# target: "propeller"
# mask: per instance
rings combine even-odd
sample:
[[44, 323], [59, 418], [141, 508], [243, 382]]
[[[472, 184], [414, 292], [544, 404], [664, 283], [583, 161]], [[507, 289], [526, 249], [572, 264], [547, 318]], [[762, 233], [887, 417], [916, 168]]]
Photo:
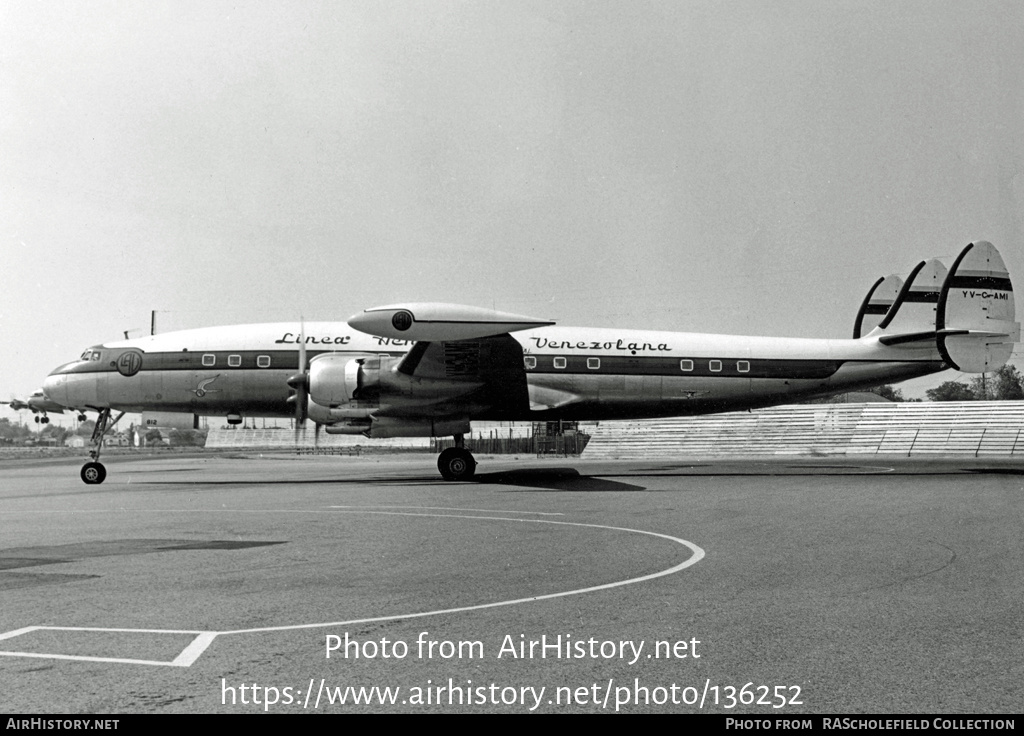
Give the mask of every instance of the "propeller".
[[304, 320], [300, 320], [300, 327], [298, 361], [298, 372], [287, 380], [287, 384], [296, 392], [287, 400], [295, 405], [295, 437], [296, 445], [299, 444], [300, 431], [304, 431], [308, 412], [308, 405], [309, 383], [304, 324]]

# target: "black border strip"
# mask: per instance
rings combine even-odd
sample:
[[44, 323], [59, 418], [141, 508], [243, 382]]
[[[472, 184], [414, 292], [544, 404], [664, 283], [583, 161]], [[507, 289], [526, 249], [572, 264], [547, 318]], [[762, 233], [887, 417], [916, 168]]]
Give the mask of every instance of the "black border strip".
[[869, 290], [862, 303], [855, 321], [853, 335], [853, 339], [859, 339], [861, 336], [863, 320], [866, 314], [873, 313], [869, 311], [869, 303], [877, 288], [884, 282], [886, 277], [880, 277]]

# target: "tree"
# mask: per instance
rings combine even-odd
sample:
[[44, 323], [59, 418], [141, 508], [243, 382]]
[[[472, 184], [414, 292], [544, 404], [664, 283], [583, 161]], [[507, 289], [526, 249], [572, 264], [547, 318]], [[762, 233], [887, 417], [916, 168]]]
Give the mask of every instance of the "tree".
[[891, 401], [898, 402], [906, 401], [900, 389], [896, 388], [888, 384], [884, 384], [870, 389], [870, 392], [878, 395]]
[[1022, 388], [1022, 377], [1015, 366], [1007, 364], [991, 374], [983, 374], [972, 379], [971, 386], [976, 398], [980, 400], [1019, 400], [1024, 399], [1024, 388]]
[[21, 424], [14, 424], [6, 417], [0, 419], [0, 438], [9, 441], [9, 443], [22, 442], [30, 436], [31, 432], [28, 428]]
[[44, 426], [40, 433], [40, 438], [52, 438], [57, 446], [63, 446], [67, 437], [73, 433], [69, 430], [51, 423]]
[[932, 389], [926, 390], [925, 393], [929, 401], [969, 401], [978, 399], [972, 388], [964, 384], [954, 381], [947, 381]]
[[1010, 364], [1006, 364], [999, 369], [996, 373], [993, 382], [995, 387], [994, 396], [995, 400], [1024, 400], [1024, 376], [1022, 376], [1016, 367]]
[[85, 437], [91, 437], [97, 423], [93, 420], [87, 420], [84, 422], [80, 423], [74, 433], [74, 434]]

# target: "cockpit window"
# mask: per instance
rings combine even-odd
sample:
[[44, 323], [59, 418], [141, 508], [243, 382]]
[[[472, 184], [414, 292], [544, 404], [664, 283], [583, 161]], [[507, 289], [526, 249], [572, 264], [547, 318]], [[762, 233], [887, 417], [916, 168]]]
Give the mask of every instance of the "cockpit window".
[[92, 351], [91, 353], [90, 360], [93, 361], [99, 361], [101, 356], [99, 351]]

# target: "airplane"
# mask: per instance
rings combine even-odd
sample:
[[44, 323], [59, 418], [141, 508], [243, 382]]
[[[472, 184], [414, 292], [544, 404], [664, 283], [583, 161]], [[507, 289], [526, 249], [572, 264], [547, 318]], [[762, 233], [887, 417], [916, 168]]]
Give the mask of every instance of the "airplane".
[[852, 339], [812, 339], [559, 327], [552, 321], [473, 307], [435, 303], [400, 304], [368, 309], [345, 322], [279, 323], [213, 327], [170, 332], [91, 346], [77, 360], [55, 368], [43, 384], [46, 398], [62, 406], [86, 407], [99, 413], [89, 456], [80, 473], [84, 483], [102, 483], [107, 473], [99, 461], [104, 436], [126, 412], [157, 411], [186, 418], [219, 415], [236, 424], [245, 416], [296, 416], [296, 431], [309, 418], [330, 434], [361, 434], [369, 438], [405, 436], [454, 436], [456, 446], [439, 453], [438, 468], [444, 480], [463, 481], [473, 478], [477, 462], [463, 440], [473, 421], [528, 421], [634, 419], [714, 413], [791, 403], [922, 376], [951, 368], [966, 372], [992, 372], [1007, 362], [1020, 335], [1009, 274], [996, 248], [980, 240], [965, 247], [948, 270], [939, 260], [921, 261], [905, 279], [893, 275], [874, 283], [856, 317]]
[[[42, 388], [35, 390], [25, 401], [13, 398], [9, 401], [0, 402], [0, 404], [8, 404], [13, 411], [31, 410], [34, 415], [35, 422], [45, 424], [50, 422], [48, 412], [63, 414], [65, 409], [70, 408], [57, 403], [46, 398]], [[79, 421], [84, 421], [86, 416], [79, 414]]]

